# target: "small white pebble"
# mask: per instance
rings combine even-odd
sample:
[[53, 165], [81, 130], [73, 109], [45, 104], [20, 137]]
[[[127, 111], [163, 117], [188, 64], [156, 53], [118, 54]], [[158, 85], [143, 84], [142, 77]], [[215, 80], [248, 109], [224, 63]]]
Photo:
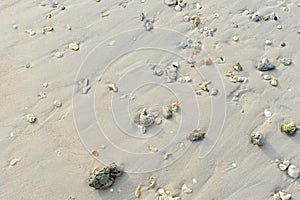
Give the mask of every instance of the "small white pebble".
[[197, 183], [197, 179], [195, 178], [193, 178], [192, 181], [195, 185]]
[[266, 74], [263, 76], [264, 80], [271, 80], [271, 76], [268, 74]]
[[232, 39], [233, 41], [237, 42], [239, 40], [238, 36], [233, 36]]
[[249, 13], [249, 10], [245, 10], [241, 13], [244, 15], [249, 15], [250, 11]]
[[234, 169], [235, 167], [236, 169], [237, 165], [236, 163], [232, 163], [231, 165]]
[[269, 40], [265, 40], [265, 45], [272, 45], [272, 42]]
[[282, 29], [282, 26], [281, 25], [277, 25], [276, 28], [280, 30]]
[[174, 9], [176, 9], [174, 10], [178, 12], [182, 11], [182, 7], [178, 5], [176, 5]]
[[58, 51], [54, 53], [54, 55], [56, 58], [60, 58], [63, 57], [64, 53], [59, 51]]
[[264, 109], [264, 113], [265, 117], [270, 118], [272, 115], [271, 111], [270, 111], [266, 109], [265, 111]]
[[48, 87], [48, 83], [46, 82], [44, 82], [43, 85], [44, 88], [47, 88]]
[[114, 189], [112, 188], [111, 187], [110, 192], [114, 192]]
[[291, 92], [293, 90], [290, 88], [288, 88], [288, 91]]
[[18, 29], [18, 27], [15, 23], [12, 27], [14, 28], [12, 29]]
[[14, 137], [14, 132], [10, 132], [10, 138]]
[[113, 46], [115, 44], [115, 40], [113, 40], [108, 43], [109, 46]]

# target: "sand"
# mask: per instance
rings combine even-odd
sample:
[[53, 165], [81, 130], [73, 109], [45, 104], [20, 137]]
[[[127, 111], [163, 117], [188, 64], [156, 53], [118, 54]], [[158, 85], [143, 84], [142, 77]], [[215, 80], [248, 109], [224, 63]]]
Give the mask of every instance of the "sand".
[[[115, 199], [126, 200], [135, 199], [136, 186], [141, 185], [141, 199], [155, 199], [158, 188], [163, 188], [181, 199], [272, 199], [272, 194], [279, 190], [287, 191], [295, 199], [300, 199], [299, 180], [294, 180], [278, 169], [276, 159], [287, 159], [300, 168], [299, 145], [300, 141], [299, 132], [292, 138], [280, 132], [280, 124], [285, 120], [291, 120], [299, 125], [300, 82], [299, 73], [300, 54], [299, 49], [300, 12], [299, 1], [217, 1], [187, 1], [187, 6], [176, 12], [174, 7], [165, 5], [163, 1], [138, 0], [118, 1], [59, 1], [57, 5], [52, 1], [11, 1], [5, 0], [0, 2], [0, 44], [0, 89], [1, 93], [0, 104], [0, 199], [54, 199]], [[160, 112], [161, 106], [179, 101], [179, 110], [169, 119], [163, 119], [162, 124], [149, 126], [145, 134], [141, 133], [132, 121], [133, 117], [139, 109], [146, 107]], [[90, 170], [95, 167], [101, 167], [114, 161], [125, 170], [110, 189], [97, 191], [87, 185]], [[155, 76], [153, 70], [155, 66], [164, 70], [174, 62], [179, 64], [178, 76], [191, 76], [192, 82], [168, 82], [165, 75]], [[188, 39], [199, 40], [202, 46], [193, 58], [195, 65], [192, 69], [187, 62], [193, 49], [181, 49], [179, 43]], [[236, 74], [248, 80], [234, 83], [225, 75], [238, 61], [244, 69]], [[201, 141], [191, 143], [185, 136], [194, 129], [203, 129], [207, 136]], [[256, 65], [265, 57], [276, 66], [275, 70], [263, 72], [257, 70]], [[201, 90], [201, 95], [195, 94], [200, 82], [211, 81], [208, 87], [218, 89], [217, 96]], [[265, 142], [261, 148], [250, 143], [251, 132], [261, 132]], [[255, 22], [250, 19], [255, 11], [263, 17], [273, 12], [279, 19]], [[199, 13], [200, 23], [196, 28], [189, 22], [184, 22], [184, 16], [190, 16]], [[275, 88], [262, 78], [266, 73], [277, 79], [278, 84]], [[147, 189], [150, 175], [156, 178], [155, 188]], [[207, 37], [198, 31], [209, 30], [216, 29], [212, 36]], [[153, 20], [153, 30], [145, 30], [144, 23]], [[30, 124], [25, 116], [33, 113], [37, 120]], [[279, 61], [283, 58], [291, 59], [293, 64], [286, 66]], [[116, 84], [118, 91], [109, 91], [108, 84]], [[212, 59], [212, 65], [204, 65], [203, 57]], [[181, 188], [184, 183], [192, 192], [182, 193]], [[69, 43], [75, 43], [80, 49], [69, 49]], [[273, 115], [268, 118], [263, 114], [267, 108]], [[45, 26], [52, 26], [53, 30], [43, 33]], [[140, 22], [141, 12], [146, 18]], [[172, 153], [165, 161], [165, 153]], [[92, 151], [97, 151], [99, 156], [92, 155]], [[225, 59], [224, 63], [219, 62], [220, 57]]]

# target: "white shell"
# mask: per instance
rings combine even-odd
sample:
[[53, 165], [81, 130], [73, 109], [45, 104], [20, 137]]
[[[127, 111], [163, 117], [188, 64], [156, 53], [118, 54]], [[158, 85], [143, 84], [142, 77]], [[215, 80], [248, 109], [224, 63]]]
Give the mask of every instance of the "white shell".
[[269, 40], [265, 40], [265, 45], [271, 45], [273, 43]]
[[272, 116], [272, 112], [268, 110], [264, 110], [264, 113], [265, 117], [270, 118]]
[[271, 80], [272, 77], [268, 74], [266, 74], [263, 76], [264, 80]]
[[286, 160], [281, 161], [278, 165], [278, 168], [282, 171], [288, 170], [286, 169], [289, 167], [290, 163], [290, 161]]
[[183, 184], [181, 189], [182, 193], [191, 193], [192, 191], [192, 189], [188, 188], [186, 184]]
[[297, 179], [299, 177], [300, 173], [300, 169], [295, 166], [296, 165], [290, 165], [288, 168], [287, 174], [292, 178]]

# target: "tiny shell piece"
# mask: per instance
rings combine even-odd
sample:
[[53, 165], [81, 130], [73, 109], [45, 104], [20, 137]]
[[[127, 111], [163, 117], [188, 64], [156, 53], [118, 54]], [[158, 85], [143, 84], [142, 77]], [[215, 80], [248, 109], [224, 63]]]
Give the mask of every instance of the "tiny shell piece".
[[20, 159], [15, 158], [11, 160], [9, 164], [10, 168], [11, 167], [17, 164], [20, 160]]
[[171, 105], [171, 109], [173, 112], [177, 112], [178, 110], [178, 103], [177, 102], [173, 102]]
[[271, 196], [274, 198], [272, 199], [277, 200], [288, 200], [292, 199], [292, 195], [284, 191], [279, 191]]
[[48, 32], [50, 32], [54, 30], [55, 29], [51, 26], [47, 26], [43, 28], [43, 31]]
[[191, 193], [192, 191], [192, 189], [188, 188], [186, 184], [183, 184], [181, 188], [181, 192], [184, 193]]
[[212, 64], [212, 60], [210, 58], [206, 57], [204, 57], [204, 64], [207, 65], [211, 65]]
[[118, 88], [115, 83], [110, 83], [112, 84], [108, 84], [108, 86], [107, 86], [109, 90], [114, 92], [118, 92]]
[[164, 160], [167, 160], [172, 154], [173, 153], [167, 152], [164, 154]]
[[242, 71], [243, 69], [240, 63], [238, 62], [233, 65], [233, 69], [237, 71]]
[[29, 123], [34, 123], [36, 120], [36, 118], [34, 114], [32, 113], [28, 114], [27, 113], [26, 118]]
[[135, 196], [136, 198], [140, 198], [141, 194], [141, 185], [138, 185], [135, 191]]
[[232, 39], [233, 41], [237, 42], [239, 40], [238, 36], [233, 36]]
[[156, 117], [154, 121], [154, 122], [156, 125], [160, 125], [162, 123], [162, 119], [160, 117]]
[[284, 161], [280, 161], [278, 165], [278, 168], [282, 171], [283, 171], [287, 170], [290, 164], [290, 161], [286, 160], [282, 160]]
[[73, 50], [74, 51], [78, 51], [79, 50], [79, 46], [77, 42], [71, 42], [73, 43], [69, 43], [69, 49]]
[[288, 135], [294, 135], [296, 133], [297, 129], [297, 128], [294, 122], [290, 121], [288, 121], [284, 122], [281, 126], [281, 132], [282, 132]]
[[198, 141], [204, 139], [205, 135], [205, 132], [204, 132], [200, 130], [194, 129], [196, 130], [194, 130], [190, 133], [187, 135], [187, 139], [193, 142], [196, 141]]
[[299, 177], [300, 173], [300, 169], [294, 165], [290, 165], [288, 168], [287, 173], [291, 178], [297, 179]]

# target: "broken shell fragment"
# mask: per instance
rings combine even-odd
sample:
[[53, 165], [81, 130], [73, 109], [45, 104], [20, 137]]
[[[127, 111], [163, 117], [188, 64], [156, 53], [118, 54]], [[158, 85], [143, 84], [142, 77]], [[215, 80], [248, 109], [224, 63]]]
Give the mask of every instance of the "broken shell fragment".
[[176, 4], [176, 1], [174, 0], [165, 0], [164, 3], [168, 6], [172, 6]]
[[109, 90], [114, 92], [118, 92], [118, 88], [115, 83], [110, 83], [112, 84], [108, 84], [107, 86]]
[[196, 141], [198, 141], [204, 139], [206, 133], [200, 130], [195, 129], [195, 130], [192, 131], [192, 132], [187, 135], [187, 139], [193, 142]]
[[55, 29], [51, 26], [47, 26], [43, 28], [43, 31], [46, 32], [50, 32], [54, 30]]
[[77, 42], [71, 42], [73, 43], [69, 43], [69, 49], [73, 50], [74, 51], [78, 51], [79, 50], [79, 46]]
[[135, 191], [135, 196], [136, 198], [140, 198], [141, 194], [141, 185], [138, 185]]
[[200, 23], [200, 19], [197, 15], [193, 15], [192, 17], [191, 15], [192, 24], [193, 22], [194, 27], [197, 27]]
[[15, 158], [11, 160], [10, 159], [9, 166], [11, 167], [15, 165], [19, 162], [21, 161], [19, 160], [21, 159]]
[[284, 191], [279, 191], [274, 194], [272, 196], [274, 200], [290, 200], [292, 197], [292, 195]]
[[188, 188], [186, 184], [183, 184], [181, 188], [181, 192], [184, 193], [191, 193], [192, 191], [192, 189]]
[[34, 123], [36, 120], [36, 118], [34, 114], [32, 113], [28, 114], [27, 113], [26, 118], [29, 123]]
[[204, 64], [207, 65], [211, 65], [212, 64], [212, 60], [208, 57], [204, 57]]
[[260, 134], [256, 132], [252, 133], [251, 132], [250, 142], [254, 145], [262, 146], [264, 142], [263, 141], [263, 136]]
[[146, 31], [150, 31], [154, 28], [153, 27], [151, 20], [147, 19], [146, 21], [145, 19], [145, 23], [144, 26]]
[[91, 171], [88, 183], [89, 186], [94, 188], [97, 189], [105, 189], [113, 185], [115, 181], [115, 178], [121, 175], [123, 170], [114, 163], [111, 163], [111, 164], [100, 169], [96, 168], [95, 169]]
[[278, 168], [282, 171], [286, 171], [288, 168], [290, 164], [290, 161], [286, 160], [282, 160], [284, 161], [280, 161], [278, 165]]
[[178, 103], [177, 102], [173, 102], [171, 105], [171, 109], [173, 112], [177, 112], [179, 107]]
[[294, 122], [290, 121], [288, 121], [284, 122], [281, 126], [281, 132], [291, 136], [295, 134], [297, 130], [297, 128]]
[[154, 122], [156, 125], [160, 125], [162, 123], [162, 119], [160, 117], [156, 117], [154, 121]]
[[172, 115], [173, 115], [171, 106], [163, 106], [162, 109], [162, 114], [165, 119], [168, 119], [172, 117]]
[[209, 90], [209, 95], [212, 96], [216, 96], [218, 93], [218, 89], [214, 87]]
[[294, 165], [290, 165], [288, 168], [287, 173], [291, 178], [297, 179], [299, 177], [300, 173], [300, 169]]
[[233, 69], [237, 71], [242, 71], [243, 69], [240, 63], [238, 62], [233, 65]]

